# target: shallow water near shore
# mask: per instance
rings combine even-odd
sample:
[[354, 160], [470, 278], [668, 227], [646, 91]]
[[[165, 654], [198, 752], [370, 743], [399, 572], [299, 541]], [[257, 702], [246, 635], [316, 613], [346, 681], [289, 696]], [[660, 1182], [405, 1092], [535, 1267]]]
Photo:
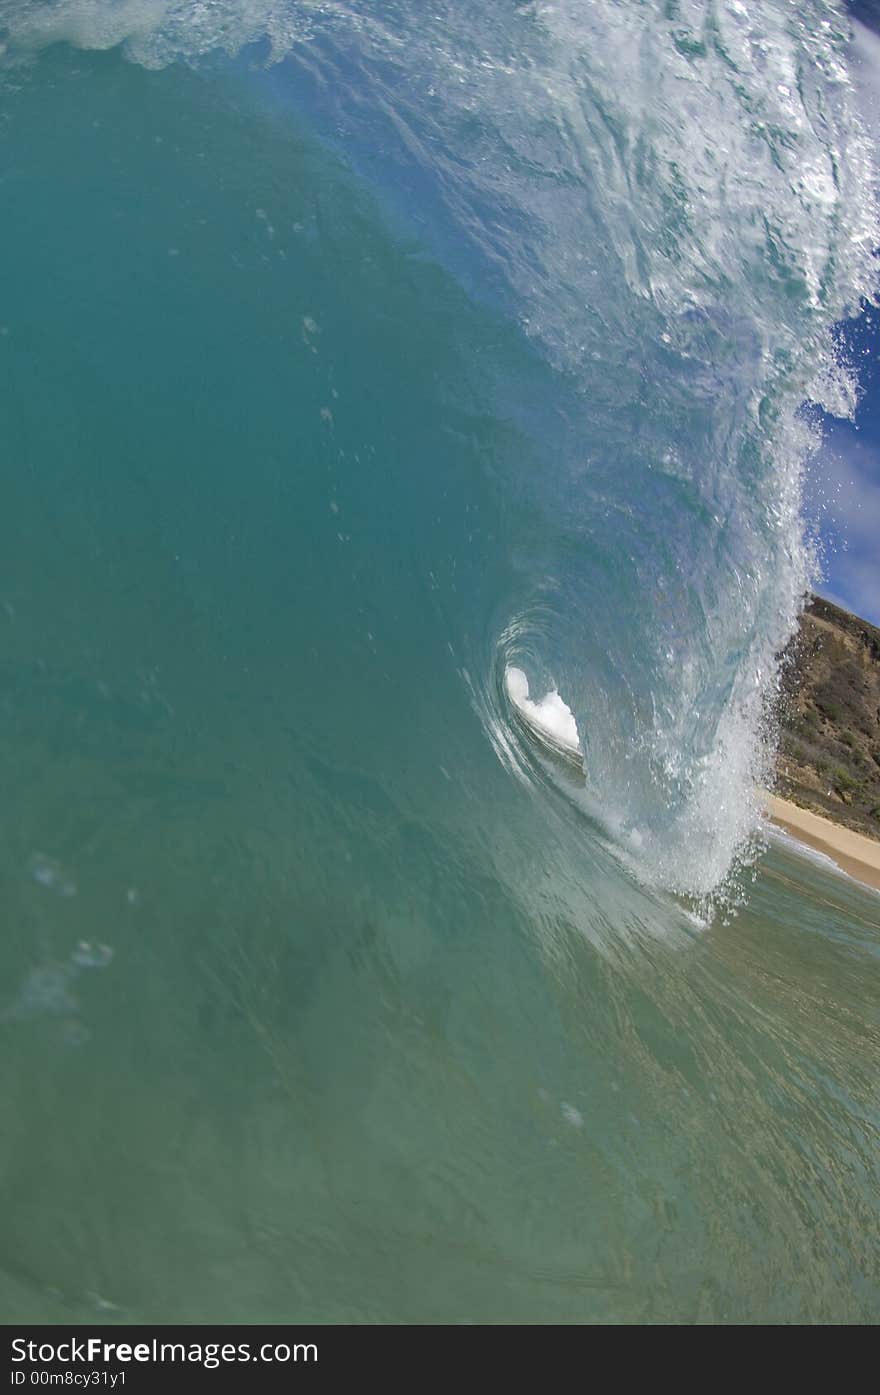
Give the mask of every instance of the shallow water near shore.
[[[876, 1305], [876, 1061], [880, 926], [876, 898], [778, 851], [764, 861], [748, 908], [730, 924], [697, 929], [674, 910], [621, 894], [617, 909], [584, 906], [580, 924], [546, 925], [544, 944], [503, 899], [469, 914], [460, 897], [468, 861], [449, 859], [445, 889], [401, 907], [389, 883], [348, 873], [307, 904], [282, 883], [292, 869], [277, 853], [234, 851], [211, 816], [176, 860], [147, 833], [138, 867], [139, 901], [128, 906], [118, 853], [87, 864], [76, 898], [45, 906], [23, 882], [13, 902], [20, 931], [3, 957], [25, 1012], [4, 1024], [3, 1309], [9, 1320], [84, 1321], [869, 1321]], [[52, 965], [97, 926], [112, 940], [113, 962], [79, 971], [65, 999], [23, 997], [35, 942]], [[398, 853], [412, 875], [412, 833]], [[151, 884], [148, 866], [163, 865], [164, 883]], [[231, 867], [216, 872], [220, 847]]]
[[[740, 208], [730, 188], [710, 219], [672, 179], [662, 133], [638, 130], [640, 103], [595, 122], [608, 179], [594, 186], [587, 158], [536, 179], [514, 103], [430, 126], [435, 106], [456, 94], [411, 83], [402, 148], [367, 123], [380, 78], [371, 29], [325, 35], [267, 70], [264, 46], [191, 67], [174, 59], [177, 28], [96, 54], [78, 19], [74, 47], [41, 45], [21, 20], [19, 53], [3, 72], [2, 243], [10, 277], [0, 303], [0, 753], [5, 776], [0, 835], [0, 1310], [7, 1321], [421, 1322], [874, 1321], [880, 1315], [877, 1164], [880, 919], [876, 897], [777, 848], [749, 859], [749, 798], [764, 761], [757, 700], [808, 568], [797, 523], [799, 404], [821, 363], [822, 334], [863, 291], [842, 212], [829, 248], [783, 177], [785, 141], [768, 161], [763, 199], [790, 248], [741, 245], [742, 265], [716, 284], [713, 239]], [[586, 753], [584, 797], [528, 743], [505, 703], [504, 675], [511, 664], [570, 703]], [[655, 243], [617, 221], [618, 147], [626, 149], [634, 208], [665, 215]], [[861, 140], [833, 83], [819, 103], [856, 163]], [[509, 186], [470, 182], [497, 142], [507, 149]], [[696, 64], [657, 22], [655, 66]], [[571, 231], [575, 192], [582, 239], [551, 265]], [[321, 85], [334, 60], [350, 85]]]

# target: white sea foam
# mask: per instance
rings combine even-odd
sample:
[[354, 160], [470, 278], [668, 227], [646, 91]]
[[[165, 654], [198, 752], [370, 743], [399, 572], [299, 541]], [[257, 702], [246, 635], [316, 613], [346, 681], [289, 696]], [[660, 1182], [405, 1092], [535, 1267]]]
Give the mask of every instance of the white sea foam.
[[573, 713], [556, 689], [551, 689], [537, 702], [529, 697], [529, 684], [526, 674], [519, 668], [512, 666], [506, 670], [505, 679], [507, 692], [512, 702], [527, 724], [535, 728], [572, 753], [577, 753], [581, 750], [576, 721]]
[[843, 868], [834, 858], [807, 844], [785, 830], [768, 823], [766, 832], [769, 842], [782, 848], [791, 854], [803, 860], [811, 862], [825, 871], [842, 878], [878, 895], [880, 891], [861, 881]]
[[859, 112], [876, 146], [880, 141], [880, 37], [858, 21], [853, 22], [853, 41], [851, 51], [851, 72], [858, 96]]

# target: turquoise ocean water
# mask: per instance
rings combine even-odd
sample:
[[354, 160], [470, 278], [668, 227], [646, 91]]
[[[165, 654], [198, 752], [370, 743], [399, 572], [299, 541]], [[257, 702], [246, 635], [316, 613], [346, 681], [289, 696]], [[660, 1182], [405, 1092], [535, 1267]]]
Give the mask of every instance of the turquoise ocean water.
[[[766, 703], [814, 561], [801, 517], [801, 476], [816, 433], [804, 401], [847, 413], [855, 389], [833, 348], [833, 330], [873, 289], [876, 228], [871, 140], [853, 77], [849, 20], [822, 0], [749, 4], [327, 4], [0, 0], [0, 769], [0, 1314], [12, 1321], [872, 1321], [880, 1317], [877, 1120], [880, 897], [760, 839], [756, 791], [773, 757]], [[584, 779], [533, 743], [508, 701], [504, 675], [512, 665], [571, 706], [583, 750]]]

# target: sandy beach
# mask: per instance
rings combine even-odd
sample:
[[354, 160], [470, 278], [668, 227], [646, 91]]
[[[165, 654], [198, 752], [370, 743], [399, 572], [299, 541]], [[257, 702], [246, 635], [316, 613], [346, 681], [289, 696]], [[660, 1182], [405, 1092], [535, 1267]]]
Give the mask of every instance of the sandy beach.
[[843, 870], [856, 879], [880, 891], [880, 841], [876, 841], [832, 822], [779, 797], [767, 796], [767, 810], [770, 821], [802, 843], [832, 858]]

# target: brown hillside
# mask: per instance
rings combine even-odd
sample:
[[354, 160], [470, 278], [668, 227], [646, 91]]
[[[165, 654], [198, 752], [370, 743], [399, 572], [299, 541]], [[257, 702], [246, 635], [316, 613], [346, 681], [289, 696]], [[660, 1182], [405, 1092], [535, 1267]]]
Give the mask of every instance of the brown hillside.
[[880, 839], [880, 629], [819, 597], [813, 597], [783, 658], [779, 748], [777, 793], [855, 830]]

